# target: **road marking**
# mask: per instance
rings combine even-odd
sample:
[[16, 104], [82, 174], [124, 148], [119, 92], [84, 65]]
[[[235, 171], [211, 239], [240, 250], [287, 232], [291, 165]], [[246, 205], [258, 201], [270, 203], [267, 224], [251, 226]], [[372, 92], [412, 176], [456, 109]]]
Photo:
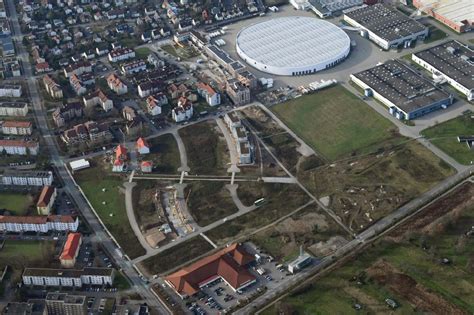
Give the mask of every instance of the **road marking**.
[[133, 180], [133, 178], [135, 174], [135, 170], [132, 170], [132, 171], [129, 178], [129, 182], [130, 184]]

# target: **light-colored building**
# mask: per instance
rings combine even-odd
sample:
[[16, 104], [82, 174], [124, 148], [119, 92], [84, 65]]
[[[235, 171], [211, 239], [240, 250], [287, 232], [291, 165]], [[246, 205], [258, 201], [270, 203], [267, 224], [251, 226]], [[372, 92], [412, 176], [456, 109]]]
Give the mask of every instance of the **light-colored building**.
[[27, 115], [28, 113], [28, 104], [25, 102], [1, 102], [0, 105], [0, 116], [9, 116], [16, 117], [20, 116], [23, 117]]
[[473, 4], [471, 0], [452, 0], [448, 1], [432, 0], [413, 0], [413, 5], [424, 13], [429, 15], [456, 31], [459, 32], [468, 32], [473, 29], [474, 21], [474, 15]]
[[87, 310], [86, 296], [75, 295], [71, 295], [64, 293], [49, 292], [46, 296], [45, 300], [47, 312], [48, 315], [84, 315], [88, 313]]
[[47, 233], [50, 231], [70, 231], [74, 232], [77, 231], [79, 224], [78, 218], [67, 215], [49, 215], [47, 216], [0, 216], [0, 231], [7, 232], [34, 232]]
[[87, 108], [99, 105], [101, 106], [103, 110], [107, 112], [113, 109], [113, 101], [100, 89], [97, 90], [83, 97], [83, 101], [86, 108]]
[[2, 180], [2, 185], [31, 186], [51, 186], [53, 182], [53, 173], [50, 171], [30, 171], [10, 170], [6, 170], [3, 175]]
[[158, 93], [156, 94], [148, 97], [146, 101], [147, 106], [147, 110], [150, 115], [155, 116], [160, 115], [162, 112], [162, 106], [168, 104], [168, 100], [165, 94], [163, 93]]
[[119, 48], [113, 50], [109, 52], [108, 56], [108, 60], [111, 62], [115, 62], [124, 61], [133, 58], [135, 58], [135, 52], [133, 49], [127, 48]]
[[210, 106], [216, 106], [221, 104], [221, 98], [220, 93], [216, 92], [211, 86], [200, 81], [197, 85], [197, 91], [200, 96], [203, 97]]
[[22, 93], [22, 89], [21, 85], [13, 85], [7, 84], [3, 84], [1, 85], [0, 86], [0, 97], [4, 97], [17, 98], [21, 97]]
[[34, 141], [18, 140], [0, 140], [0, 152], [4, 151], [8, 154], [13, 155], [37, 155], [39, 151], [39, 143]]
[[145, 62], [141, 60], [136, 60], [138, 61], [132, 61], [128, 63], [122, 65], [121, 68], [122, 74], [127, 75], [138, 73], [147, 69], [147, 66]]
[[125, 94], [128, 92], [128, 88], [127, 85], [115, 74], [113, 73], [107, 77], [107, 83], [109, 88], [117, 94], [120, 95]]
[[66, 268], [74, 268], [75, 262], [76, 264], [76, 259], [79, 253], [80, 247], [82, 243], [82, 235], [79, 233], [69, 233], [61, 254], [59, 259], [61, 264], [61, 267]]
[[59, 84], [52, 78], [48, 75], [43, 76], [43, 83], [47, 92], [52, 98], [59, 99], [63, 98], [63, 92]]
[[28, 121], [4, 121], [1, 125], [2, 129], [2, 133], [6, 135], [31, 135], [32, 133], [32, 123]]
[[178, 103], [176, 107], [172, 109], [172, 117], [174, 121], [178, 123], [184, 121], [189, 120], [193, 115], [193, 106], [191, 102], [186, 98], [185, 97], [181, 97], [178, 101]]
[[226, 92], [227, 94], [235, 105], [240, 106], [238, 105], [243, 105], [249, 103], [251, 98], [250, 89], [242, 84], [241, 82], [236, 79], [229, 79], [226, 83]]
[[78, 76], [83, 74], [84, 73], [92, 72], [92, 66], [90, 62], [86, 61], [81, 61], [68, 66], [64, 69], [64, 73], [66, 78], [71, 78], [69, 77], [73, 74], [78, 75]]
[[153, 168], [153, 163], [150, 161], [142, 161], [140, 165], [141, 171], [144, 173], [151, 173]]
[[44, 186], [41, 192], [38, 200], [36, 205], [37, 207], [37, 211], [39, 215], [48, 215], [51, 213], [52, 207], [53, 206], [57, 195], [57, 191], [55, 187], [51, 186]]
[[84, 268], [83, 270], [65, 269], [34, 268], [25, 268], [22, 277], [23, 283], [26, 285], [49, 286], [77, 287], [81, 287], [84, 285], [112, 285], [115, 274], [114, 269], [110, 268]]
[[141, 137], [137, 140], [136, 145], [136, 149], [138, 153], [142, 155], [149, 154], [150, 152], [150, 147], [146, 140], [143, 138]]

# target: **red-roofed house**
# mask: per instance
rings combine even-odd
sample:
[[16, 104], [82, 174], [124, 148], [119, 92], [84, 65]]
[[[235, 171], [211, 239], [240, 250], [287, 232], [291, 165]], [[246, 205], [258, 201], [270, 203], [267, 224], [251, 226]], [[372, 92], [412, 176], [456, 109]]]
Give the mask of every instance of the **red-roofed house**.
[[56, 188], [51, 186], [44, 186], [37, 202], [37, 211], [39, 215], [49, 215], [51, 211], [52, 206], [54, 203], [57, 193]]
[[153, 165], [151, 161], [144, 161], [140, 164], [141, 170], [144, 173], [151, 173], [152, 171]]
[[143, 155], [145, 154], [149, 154], [150, 152], [149, 144], [148, 144], [144, 138], [140, 137], [137, 141], [136, 144], [136, 148], [139, 153]]
[[200, 96], [206, 99], [206, 102], [211, 106], [215, 106], [220, 105], [221, 101], [221, 98], [219, 93], [214, 90], [211, 86], [200, 81], [197, 85], [197, 91]]
[[123, 172], [125, 167], [125, 161], [128, 159], [127, 154], [127, 149], [122, 145], [118, 145], [115, 151], [115, 156], [116, 156], [114, 161], [112, 171], [115, 172]]
[[241, 244], [234, 243], [214, 254], [206, 257], [170, 275], [165, 278], [166, 283], [176, 291], [182, 298], [196, 294], [203, 287], [209, 283], [221, 278], [235, 291], [239, 290], [256, 282], [256, 278], [247, 270], [246, 266], [255, 259], [249, 254]]
[[79, 233], [69, 233], [62, 252], [60, 256], [60, 263], [63, 268], [74, 268], [81, 244], [82, 244], [82, 235]]

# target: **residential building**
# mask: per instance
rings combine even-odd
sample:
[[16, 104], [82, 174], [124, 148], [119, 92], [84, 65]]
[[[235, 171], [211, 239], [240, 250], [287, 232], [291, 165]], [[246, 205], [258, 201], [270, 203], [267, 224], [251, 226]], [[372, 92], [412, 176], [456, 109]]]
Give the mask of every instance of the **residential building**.
[[161, 107], [168, 104], [168, 100], [165, 94], [161, 92], [159, 93], [158, 93], [148, 97], [146, 101], [147, 106], [147, 110], [150, 115], [155, 116], [159, 115], [163, 112]]
[[77, 231], [79, 224], [78, 218], [67, 215], [30, 216], [6, 216], [0, 215], [0, 231], [7, 232], [34, 232], [47, 233], [50, 231]]
[[128, 121], [132, 121], [137, 118], [137, 113], [135, 109], [129, 106], [124, 106], [122, 110], [122, 114], [125, 120], [126, 119]]
[[182, 298], [188, 297], [197, 293], [208, 284], [220, 278], [234, 291], [238, 291], [256, 282], [256, 277], [251, 274], [247, 269], [249, 264], [256, 259], [247, 252], [243, 245], [234, 243], [212, 255], [206, 257], [165, 277], [165, 282]]
[[235, 105], [243, 105], [249, 103], [250, 101], [251, 94], [250, 93], [250, 89], [242, 84], [241, 82], [236, 79], [229, 79], [226, 83], [226, 92], [227, 94]]
[[87, 91], [87, 89], [86, 84], [82, 82], [78, 75], [74, 74], [71, 74], [69, 78], [70, 85], [71, 87], [78, 96], [84, 95]]
[[114, 49], [108, 53], [108, 60], [111, 62], [115, 62], [124, 61], [133, 58], [135, 58], [135, 52], [133, 49], [127, 48], [117, 48], [119, 49]]
[[128, 159], [127, 150], [123, 145], [118, 145], [116, 149], [115, 150], [115, 159], [113, 163], [112, 171], [115, 172], [123, 172], [125, 169], [125, 163]]
[[69, 233], [61, 254], [59, 259], [61, 264], [61, 268], [74, 268], [75, 262], [76, 264], [76, 259], [79, 253], [80, 247], [82, 243], [82, 235], [79, 233]]
[[188, 120], [193, 116], [193, 104], [185, 97], [181, 97], [178, 101], [178, 103], [176, 107], [172, 109], [172, 117], [174, 121], [178, 123], [183, 121]]
[[43, 76], [43, 83], [47, 92], [51, 97], [55, 99], [59, 99], [63, 98], [63, 92], [59, 84], [52, 78], [48, 75]]
[[110, 268], [85, 268], [81, 270], [69, 269], [30, 268], [25, 268], [22, 277], [23, 283], [26, 285], [49, 286], [77, 287], [81, 287], [84, 285], [112, 285], [115, 274], [114, 269]]
[[168, 86], [168, 92], [173, 100], [181, 97], [186, 96], [186, 95], [189, 91], [188, 87], [184, 84], [177, 85], [173, 83]]
[[83, 97], [84, 106], [87, 108], [97, 106], [99, 105], [106, 112], [107, 112], [113, 109], [113, 101], [100, 89], [97, 90]]
[[125, 94], [128, 92], [128, 88], [126, 84], [114, 73], [113, 73], [107, 77], [107, 83], [109, 88], [117, 94], [120, 95]]
[[5, 170], [2, 179], [2, 184], [7, 186], [11, 185], [22, 186], [41, 186], [39, 187], [45, 186], [52, 185], [53, 181], [53, 173], [50, 171], [32, 171], [10, 170]]
[[104, 142], [110, 141], [112, 139], [112, 135], [109, 129], [109, 125], [106, 123], [98, 123], [94, 121], [89, 121], [85, 123], [77, 125], [72, 128], [67, 130], [63, 133], [61, 137], [63, 141], [67, 144], [75, 144], [89, 142], [89, 141], [93, 143]]
[[78, 76], [83, 74], [85, 73], [92, 72], [92, 66], [90, 62], [86, 61], [80, 61], [75, 63], [64, 68], [64, 73], [66, 78], [70, 78], [71, 75], [74, 74]]
[[137, 140], [136, 145], [136, 149], [138, 153], [142, 155], [149, 154], [150, 152], [150, 147], [146, 140], [143, 138], [141, 137]]
[[19, 140], [0, 140], [0, 152], [4, 151], [8, 154], [13, 155], [27, 155], [29, 154], [34, 156], [38, 154], [39, 150], [39, 143], [35, 141]]
[[474, 70], [474, 50], [458, 41], [453, 40], [412, 54], [412, 60], [416, 63], [432, 73], [434, 81], [438, 83], [448, 82], [454, 88], [466, 96], [469, 101], [474, 100], [474, 82], [473, 78]]
[[87, 307], [86, 296], [76, 295], [71, 295], [67, 293], [57, 293], [49, 292], [46, 296], [45, 301], [48, 315], [84, 315], [88, 314]]
[[0, 97], [7, 97], [14, 98], [18, 98], [22, 96], [22, 90], [21, 85], [2, 84], [1, 86], [0, 84]]
[[350, 75], [351, 80], [360, 87], [365, 90], [365, 95], [371, 95], [389, 108], [389, 112], [398, 119], [405, 120], [414, 119], [436, 110], [446, 108], [452, 104], [454, 97], [437, 87], [430, 81], [422, 77], [411, 68], [398, 61], [390, 60], [386, 62], [364, 71]]
[[39, 300], [31, 299], [26, 302], [8, 302], [4, 308], [3, 307], [2, 315], [47, 315], [46, 306], [43, 300]]
[[409, 17], [397, 10], [389, 8], [381, 4], [374, 4], [376, 5], [362, 7], [345, 13], [344, 20], [352, 26], [361, 29], [362, 36], [366, 37], [384, 49], [396, 48], [402, 46], [406, 48], [410, 47], [411, 43], [417, 40], [423, 40], [429, 35], [429, 31], [428, 27]]
[[162, 81], [157, 79], [155, 80], [148, 80], [145, 82], [140, 83], [137, 87], [138, 93], [139, 96], [143, 98], [159, 92], [163, 91], [164, 87], [164, 85]]
[[150, 161], [142, 161], [140, 165], [140, 168], [143, 173], [151, 173], [153, 168], [153, 163]]
[[121, 70], [124, 75], [129, 75], [141, 72], [141, 71], [145, 71], [147, 68], [147, 67], [145, 62], [141, 60], [136, 60], [138, 61], [134, 61], [127, 63], [126, 63], [121, 66]]
[[197, 91], [200, 96], [203, 97], [210, 106], [216, 106], [221, 104], [221, 97], [219, 93], [215, 91], [212, 87], [205, 83], [201, 82], [200, 81], [197, 85]]
[[51, 211], [57, 195], [57, 191], [55, 187], [51, 186], [48, 185], [43, 187], [36, 205], [37, 209], [38, 215], [49, 215]]
[[240, 118], [237, 113], [238, 112], [233, 111], [228, 113], [224, 116], [224, 120], [229, 128], [235, 144], [239, 159], [239, 164], [251, 164], [253, 160], [252, 157], [253, 156], [252, 149], [248, 137], [247, 129], [243, 125]]
[[6, 135], [31, 135], [32, 133], [32, 123], [29, 121], [3, 121], [5, 122], [1, 123], [2, 133]]
[[76, 118], [81, 118], [84, 114], [83, 110], [83, 106], [81, 103], [77, 102], [72, 102], [74, 103], [68, 103], [63, 105], [55, 110], [52, 115], [54, 121], [57, 127], [62, 127], [68, 122]]
[[1, 102], [0, 105], [0, 116], [14, 116], [12, 117], [20, 116], [25, 117], [28, 113], [28, 104], [25, 102]]

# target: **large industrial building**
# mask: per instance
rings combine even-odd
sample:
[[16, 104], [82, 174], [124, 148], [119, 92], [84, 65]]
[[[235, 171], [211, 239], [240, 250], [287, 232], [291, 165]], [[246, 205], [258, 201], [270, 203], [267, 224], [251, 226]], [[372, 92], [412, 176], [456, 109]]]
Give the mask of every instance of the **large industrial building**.
[[452, 104], [453, 96], [438, 88], [428, 80], [422, 77], [407, 66], [398, 61], [390, 60], [385, 63], [355, 74], [351, 74], [351, 80], [356, 84], [365, 90], [367, 96], [373, 95], [378, 100], [384, 104], [389, 108], [390, 113], [400, 120], [408, 120], [413, 119], [434, 111], [438, 109], [445, 108]]
[[413, 0], [413, 5], [421, 11], [433, 17], [444, 24], [458, 32], [467, 32], [472, 29], [474, 22], [474, 3], [470, 0]]
[[395, 48], [402, 45], [406, 47], [410, 46], [413, 41], [420, 40], [424, 40], [429, 34], [429, 28], [398, 11], [387, 7], [381, 4], [376, 4], [371, 6], [367, 6], [345, 13], [344, 20], [352, 26], [360, 29], [361, 35], [371, 40], [382, 48], [387, 50], [391, 48]]
[[316, 14], [321, 18], [325, 18], [334, 15], [334, 13], [343, 11], [349, 8], [363, 4], [363, 0], [308, 0], [308, 7]]
[[351, 43], [349, 36], [342, 30], [333, 24], [328, 22], [308, 17], [283, 17], [269, 20], [246, 27], [237, 34], [236, 49], [239, 56], [251, 66], [259, 70], [270, 74], [291, 76], [309, 74], [329, 68], [344, 60], [349, 55]]
[[416, 53], [412, 55], [412, 60], [432, 73], [434, 80], [440, 82], [447, 81], [453, 87], [465, 95], [470, 102], [474, 99], [474, 51], [467, 46], [457, 41], [451, 41], [438, 45]]

